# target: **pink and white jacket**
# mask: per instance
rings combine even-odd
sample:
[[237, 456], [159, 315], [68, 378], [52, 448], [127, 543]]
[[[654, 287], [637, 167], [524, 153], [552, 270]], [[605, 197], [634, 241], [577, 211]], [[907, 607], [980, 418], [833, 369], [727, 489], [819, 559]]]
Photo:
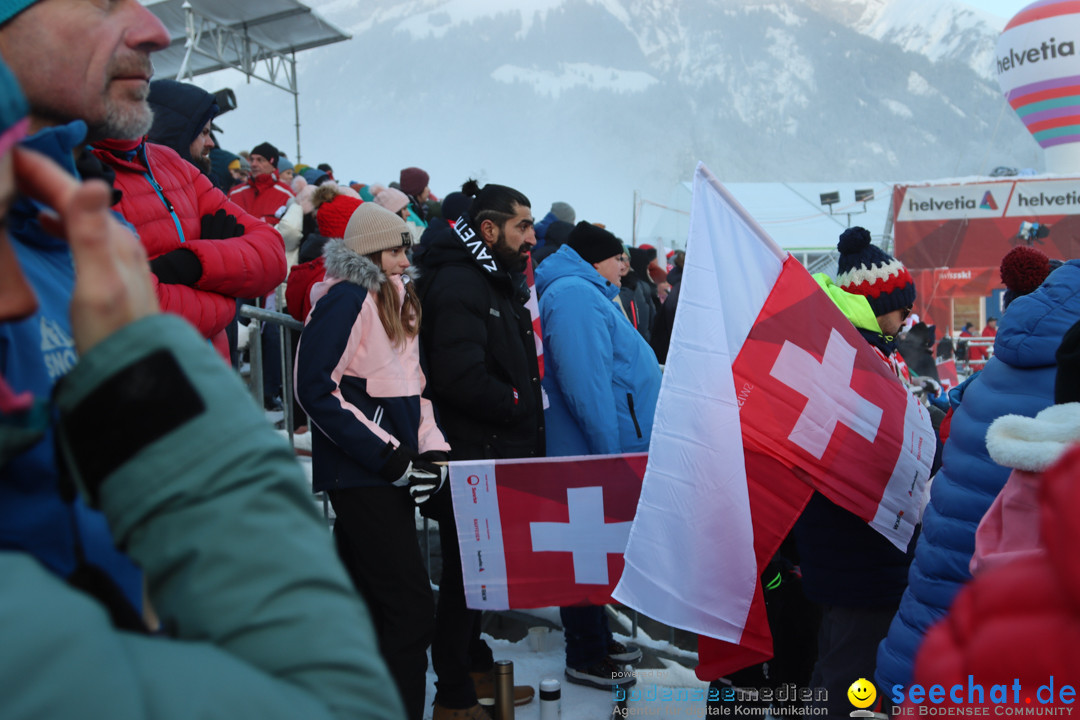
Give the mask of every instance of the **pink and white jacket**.
[[402, 303], [405, 293], [403, 276], [387, 276], [371, 260], [352, 251], [339, 240], [331, 240], [325, 248], [326, 279], [311, 288], [313, 305], [300, 339], [295, 370], [296, 399], [312, 421], [313, 487], [315, 491], [385, 485], [399, 478], [417, 454], [429, 451], [449, 452], [449, 445], [437, 424], [430, 401], [421, 395], [427, 383], [419, 361], [419, 338], [409, 338], [402, 347], [393, 346], [377, 313], [376, 294], [383, 283], [392, 282]]
[[975, 537], [975, 551], [969, 568], [974, 576], [991, 567], [1044, 552], [1039, 525], [1039, 495], [1043, 472], [1057, 461], [1072, 445], [1080, 440], [1080, 402], [1049, 406], [1034, 417], [1006, 415], [996, 419], [987, 431], [987, 450], [991, 458], [1000, 465], [1013, 468], [1008, 480], [980, 522]]

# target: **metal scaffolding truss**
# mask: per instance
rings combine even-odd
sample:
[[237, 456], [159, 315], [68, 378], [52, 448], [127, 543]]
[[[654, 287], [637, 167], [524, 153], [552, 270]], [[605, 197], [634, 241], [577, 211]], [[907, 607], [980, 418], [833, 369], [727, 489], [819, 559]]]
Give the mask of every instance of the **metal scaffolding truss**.
[[258, 79], [293, 95], [296, 116], [297, 146], [296, 160], [300, 160], [299, 110], [296, 53], [305, 50], [350, 39], [351, 36], [322, 18], [309, 7], [296, 0], [141, 0], [167, 27], [171, 38], [170, 46], [153, 56], [157, 75], [187, 81], [195, 76], [227, 69], [237, 70], [250, 79]]
[[[176, 80], [189, 79], [195, 75], [191, 61], [193, 54], [214, 61], [222, 68], [231, 68], [296, 95], [297, 93], [295, 51], [290, 50], [288, 55], [265, 45], [252, 38], [247, 23], [239, 28], [224, 25], [197, 12], [188, 1], [182, 6], [186, 13], [186, 32], [187, 42], [183, 60], [176, 74]], [[284, 78], [285, 84], [280, 83], [278, 78]]]

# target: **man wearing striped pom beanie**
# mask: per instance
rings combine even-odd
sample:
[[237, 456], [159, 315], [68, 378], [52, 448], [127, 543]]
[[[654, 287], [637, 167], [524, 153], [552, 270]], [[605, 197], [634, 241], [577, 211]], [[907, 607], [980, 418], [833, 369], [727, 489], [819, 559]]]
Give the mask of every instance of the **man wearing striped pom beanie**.
[[845, 230], [839, 238], [838, 247], [840, 254], [836, 284], [848, 292], [866, 296], [883, 332], [886, 337], [894, 337], [911, 311], [916, 295], [914, 281], [903, 263], [872, 244], [870, 232], [864, 228], [856, 226]]

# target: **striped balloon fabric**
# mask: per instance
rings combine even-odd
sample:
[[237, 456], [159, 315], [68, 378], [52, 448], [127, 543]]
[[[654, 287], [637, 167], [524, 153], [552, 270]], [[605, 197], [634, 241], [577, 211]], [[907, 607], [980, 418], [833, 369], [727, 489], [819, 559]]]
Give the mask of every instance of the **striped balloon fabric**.
[[1008, 101], [1041, 147], [1049, 148], [1080, 141], [1080, 57], [1077, 53], [1077, 46], [1080, 42], [1080, 3], [1076, 0], [1041, 0], [1024, 8], [1007, 24], [998, 41], [996, 63], [999, 81]]

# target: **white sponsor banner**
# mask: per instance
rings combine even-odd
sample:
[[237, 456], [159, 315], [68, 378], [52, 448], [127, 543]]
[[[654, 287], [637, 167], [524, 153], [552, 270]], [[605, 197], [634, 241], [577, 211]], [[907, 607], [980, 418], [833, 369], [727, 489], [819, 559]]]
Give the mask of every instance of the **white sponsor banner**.
[[909, 186], [906, 190], [897, 217], [897, 221], [921, 221], [986, 218], [999, 218], [1003, 216], [1013, 186], [1012, 182], [938, 186]]
[[1017, 182], [1006, 213], [1006, 217], [1035, 217], [1051, 215], [1065, 215], [1080, 214], [1080, 179]]
[[[495, 464], [490, 461], [451, 462], [449, 479], [458, 527], [458, 536], [467, 604], [469, 608], [499, 610], [510, 608], [502, 527], [498, 499]], [[476, 582], [470, 582], [470, 578], [476, 578]], [[453, 560], [444, 557], [444, 562]]]

